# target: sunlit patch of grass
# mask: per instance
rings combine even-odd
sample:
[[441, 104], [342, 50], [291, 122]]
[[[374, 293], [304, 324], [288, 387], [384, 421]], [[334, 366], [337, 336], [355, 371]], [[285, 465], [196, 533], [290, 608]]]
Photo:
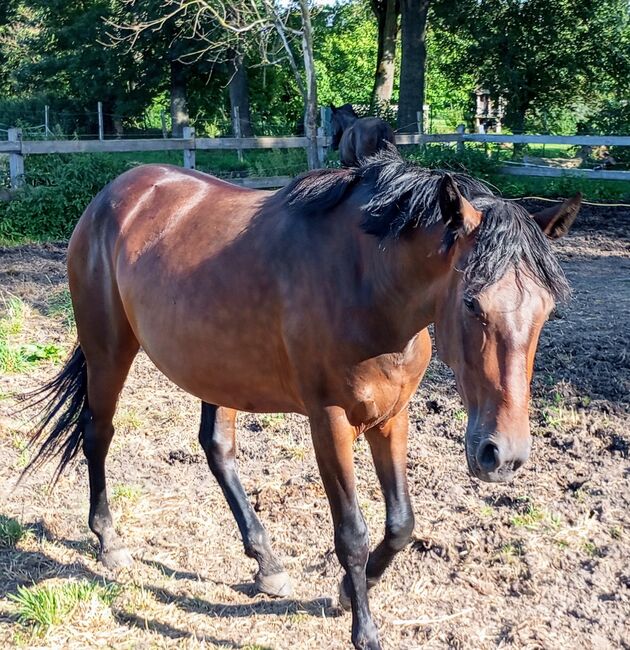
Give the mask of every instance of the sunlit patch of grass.
[[513, 563], [515, 560], [523, 554], [521, 546], [517, 543], [509, 542], [510, 543], [503, 544], [499, 550], [499, 556], [502, 562], [509, 564]]
[[453, 416], [456, 421], [462, 422], [466, 420], [468, 416], [467, 417], [467, 413], [464, 409], [460, 409], [456, 411], [455, 411], [453, 415]]
[[53, 317], [61, 320], [68, 329], [72, 329], [75, 324], [74, 313], [70, 293], [67, 288], [64, 288], [60, 291], [54, 293], [48, 302], [48, 314]]
[[0, 319], [0, 371], [8, 373], [17, 373], [24, 372], [28, 367], [41, 361], [60, 361], [62, 356], [62, 349], [54, 343], [37, 343], [15, 344], [10, 340], [16, 335], [22, 332], [27, 308], [23, 301], [13, 295], [3, 299], [2, 309], [3, 315]]
[[284, 423], [285, 419], [285, 415], [282, 413], [267, 413], [259, 416], [259, 421], [261, 426], [265, 429], [272, 429], [276, 428], [280, 426]]
[[514, 527], [522, 527], [529, 530], [536, 530], [543, 524], [551, 528], [558, 528], [561, 524], [561, 520], [558, 515], [551, 513], [532, 504], [530, 504], [524, 512], [510, 517], [510, 524]]
[[50, 627], [64, 622], [74, 611], [80, 603], [93, 601], [109, 606], [120, 591], [120, 586], [103, 582], [82, 580], [80, 581], [70, 581], [57, 584], [48, 584], [30, 587], [18, 587], [16, 594], [9, 594], [9, 599], [15, 603], [19, 622], [26, 626], [31, 626], [40, 631], [45, 631]]
[[17, 520], [13, 518], [4, 515], [0, 515], [0, 548], [14, 548], [19, 542], [30, 534], [30, 531]]
[[140, 429], [143, 421], [139, 414], [136, 410], [129, 408], [130, 409], [123, 408], [116, 413], [114, 423], [116, 429], [130, 431], [134, 431]]
[[623, 532], [621, 526], [614, 526], [609, 529], [609, 533], [612, 538], [616, 540], [620, 540], [622, 538], [622, 534]]
[[136, 486], [122, 484], [118, 484], [114, 486], [112, 493], [112, 502], [114, 502], [134, 504], [138, 502], [142, 494], [142, 492], [140, 488]]

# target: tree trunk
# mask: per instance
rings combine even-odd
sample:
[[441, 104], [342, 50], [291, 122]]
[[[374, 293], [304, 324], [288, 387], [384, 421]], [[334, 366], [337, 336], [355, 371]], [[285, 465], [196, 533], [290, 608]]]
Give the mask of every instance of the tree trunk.
[[178, 60], [172, 60], [170, 63], [170, 105], [172, 125], [172, 137], [180, 138], [183, 137], [183, 127], [189, 125], [189, 118], [187, 100], [187, 73], [186, 66]]
[[400, 93], [398, 113], [398, 131], [403, 132], [418, 132], [418, 111], [420, 114], [420, 122], [422, 126], [422, 116], [424, 100], [426, 49], [425, 39], [426, 35], [427, 17], [430, 0], [401, 0], [401, 29], [402, 51], [400, 82]]
[[372, 109], [376, 112], [391, 102], [395, 73], [396, 42], [398, 30], [398, 16], [400, 12], [399, 0], [373, 0], [372, 7], [378, 22], [378, 48], [375, 78], [371, 98]]
[[308, 0], [300, 0], [300, 6], [302, 18], [302, 47], [306, 80], [305, 97], [305, 115], [304, 119], [305, 135], [308, 141], [307, 150], [308, 169], [314, 169], [320, 166], [317, 144], [317, 89], [313, 50], [313, 39]]
[[251, 124], [247, 70], [244, 61], [244, 55], [234, 52], [233, 57], [228, 65], [228, 70], [231, 77], [228, 85], [232, 118], [233, 124], [235, 119], [235, 108], [238, 107], [241, 137], [253, 137], [254, 133]]

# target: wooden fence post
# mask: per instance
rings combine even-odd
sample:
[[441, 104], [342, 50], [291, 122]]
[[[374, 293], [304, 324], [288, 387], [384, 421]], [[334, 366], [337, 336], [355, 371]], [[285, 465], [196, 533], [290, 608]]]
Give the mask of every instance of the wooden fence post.
[[49, 124], [49, 106], [45, 105], [44, 115], [45, 137], [47, 140], [48, 138], [50, 133]]
[[10, 152], [9, 157], [10, 183], [12, 188], [16, 189], [24, 184], [24, 160], [21, 149], [22, 147], [22, 130], [19, 128], [8, 128], [8, 141], [17, 143], [19, 147], [19, 152]]
[[[464, 144], [463, 139], [457, 141], [457, 150], [458, 154], [462, 154], [464, 152], [465, 148]], [[461, 135], [463, 136], [465, 132], [465, 124], [461, 124], [456, 127], [456, 132]]]
[[192, 139], [193, 143], [192, 148], [188, 148], [183, 150], [183, 166], [188, 169], [195, 169], [196, 160], [195, 159], [195, 145], [194, 140], [195, 136], [195, 132], [194, 128], [187, 126], [183, 127], [183, 139]]
[[[326, 107], [320, 107], [320, 122], [321, 124], [317, 131], [318, 138], [326, 137], [329, 133], [330, 117], [329, 119], [330, 108]], [[327, 146], [323, 144], [318, 144], [318, 155], [320, 168], [325, 166], [327, 154]]]
[[104, 140], [104, 130], [103, 115], [102, 102], [99, 101], [97, 105], [98, 117], [98, 122], [99, 140]]

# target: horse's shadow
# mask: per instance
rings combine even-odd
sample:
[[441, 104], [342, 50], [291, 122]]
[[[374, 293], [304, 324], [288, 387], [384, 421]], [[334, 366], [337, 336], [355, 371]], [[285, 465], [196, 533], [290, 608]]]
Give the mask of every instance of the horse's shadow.
[[[144, 583], [143, 588], [148, 591], [160, 602], [175, 606], [186, 612], [205, 615], [214, 618], [237, 618], [253, 616], [284, 616], [298, 613], [329, 618], [341, 615], [338, 608], [334, 606], [330, 598], [318, 598], [310, 600], [291, 599], [270, 599], [259, 597], [249, 603], [218, 603], [195, 597], [182, 596], [160, 586]], [[124, 589], [125, 583], [91, 570], [81, 561], [62, 563], [39, 551], [14, 551], [10, 548], [0, 551], [0, 571], [5, 577], [0, 583], [0, 599], [16, 593], [19, 586], [32, 586], [52, 578], [66, 578], [83, 579], [119, 585]], [[135, 614], [114, 607], [112, 609], [113, 616], [119, 623], [136, 628], [149, 629], [171, 639], [178, 639], [191, 636], [187, 630], [177, 628], [158, 620], [148, 620]], [[41, 522], [24, 526], [39, 539], [47, 539], [83, 554], [92, 550], [85, 542], [54, 537]], [[204, 580], [197, 574], [179, 571], [156, 561], [140, 560], [146, 565], [157, 569], [167, 576], [179, 580]], [[219, 639], [207, 636], [203, 639], [209, 643], [231, 648], [246, 647], [228, 639]], [[253, 585], [247, 583], [228, 585], [235, 591], [253, 596]], [[34, 573], [34, 578], [24, 579]]]

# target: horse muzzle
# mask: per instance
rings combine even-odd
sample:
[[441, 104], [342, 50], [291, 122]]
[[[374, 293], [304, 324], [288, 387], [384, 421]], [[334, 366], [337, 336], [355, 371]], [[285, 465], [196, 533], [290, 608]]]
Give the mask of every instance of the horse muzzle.
[[466, 456], [469, 469], [472, 475], [483, 481], [496, 483], [510, 481], [516, 472], [529, 458], [531, 447], [531, 439], [529, 435], [525, 440], [514, 440], [505, 435], [498, 432], [488, 436], [477, 432], [470, 436], [466, 435]]

